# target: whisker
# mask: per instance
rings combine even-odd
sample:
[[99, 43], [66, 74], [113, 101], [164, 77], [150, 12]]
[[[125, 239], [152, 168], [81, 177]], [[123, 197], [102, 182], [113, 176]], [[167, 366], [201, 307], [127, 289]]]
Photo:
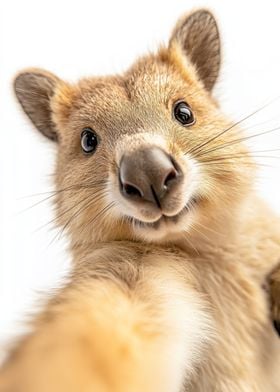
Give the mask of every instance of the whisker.
[[73, 185], [63, 189], [55, 190], [47, 192], [44, 192], [27, 196], [23, 198], [38, 196], [44, 194], [50, 194], [50, 195], [43, 199], [20, 211], [19, 210], [19, 214], [23, 213], [39, 205], [44, 202], [48, 201], [56, 196], [60, 193], [64, 192], [73, 191], [73, 190], [77, 192], [81, 191], [83, 189], [94, 189], [94, 186], [98, 186], [106, 184], [106, 180], [101, 180], [103, 181], [95, 182], [90, 184], [84, 185], [79, 184]]
[[[202, 166], [203, 165], [207, 166], [210, 165], [222, 165], [231, 164], [234, 162], [225, 159], [223, 162], [212, 160], [214, 161], [208, 160], [210, 161], [204, 161], [200, 163], [198, 164]], [[253, 162], [249, 161], [248, 162], [244, 161], [241, 161], [242, 165], [255, 167], [257, 166], [273, 168], [277, 168], [276, 167], [271, 165], [257, 162]], [[231, 173], [231, 170], [227, 170], [223, 168], [218, 168], [217, 171], [219, 172], [221, 171]]]
[[278, 115], [273, 118], [271, 118], [267, 120], [262, 121], [254, 124], [248, 125], [246, 125], [246, 129], [247, 131], [251, 130], [255, 130], [258, 127], [272, 123], [277, 121], [277, 123], [279, 123], [279, 119], [280, 120]]
[[89, 199], [98, 200], [98, 199], [94, 197], [98, 196], [98, 197], [102, 195], [102, 192], [105, 192], [105, 189], [99, 189], [94, 193], [92, 193], [88, 195], [77, 203], [68, 208], [57, 215], [55, 217], [45, 224], [41, 226], [37, 229], [34, 231], [36, 232], [55, 222], [60, 218], [62, 217], [70, 211], [74, 209], [76, 207], [80, 205], [81, 205], [81, 203], [85, 202]]
[[261, 132], [253, 135], [247, 136], [241, 137], [243, 138], [235, 139], [230, 141], [219, 145], [210, 149], [203, 151], [200, 153], [194, 155], [194, 157], [200, 157], [208, 153], [210, 153], [224, 148], [253, 138], [264, 135], [270, 133], [280, 130], [280, 127], [275, 127], [277, 128], [273, 128], [267, 131]]
[[[249, 159], [250, 158], [265, 158], [280, 159], [280, 156], [268, 155], [263, 155], [251, 154], [247, 155], [246, 153], [242, 154], [234, 154], [226, 156], [216, 157], [211, 158], [202, 160], [199, 162], [216, 162], [224, 160], [227, 160], [233, 162], [233, 160], [237, 158], [241, 158], [248, 159], [248, 163], [249, 162], [251, 162]], [[253, 162], [251, 163], [255, 164], [255, 162]]]
[[113, 201], [108, 204], [100, 211], [94, 216], [94, 218], [89, 221], [82, 229], [81, 234], [88, 226], [92, 226], [95, 223], [97, 219], [104, 216], [115, 204], [115, 202]]
[[18, 214], [20, 214], [24, 213], [37, 206], [47, 201], [55, 196], [56, 196], [56, 194], [52, 194], [45, 198], [28, 207], [27, 207], [24, 209], [18, 212]]
[[20, 200], [28, 198], [35, 197], [47, 194], [54, 194], [59, 193], [70, 190], [78, 188], [80, 189], [85, 188], [91, 188], [92, 186], [104, 184], [108, 181], [106, 180], [98, 180], [100, 181], [88, 182], [85, 184], [74, 184], [70, 186], [60, 189], [54, 189], [50, 191], [36, 193], [18, 198], [18, 200]]
[[218, 138], [227, 132], [228, 132], [234, 128], [239, 125], [243, 122], [250, 118], [259, 112], [263, 110], [270, 105], [276, 100], [280, 98], [278, 97], [277, 97], [266, 104], [260, 108], [257, 109], [248, 115], [242, 118], [224, 130], [220, 132], [214, 136], [210, 138], [204, 142], [194, 147], [188, 151], [187, 150], [186, 154], [190, 154], [202, 148], [206, 145], [210, 143]]
[[[189, 230], [183, 230], [183, 235], [184, 239], [188, 242], [191, 247], [197, 254], [198, 255], [200, 254], [197, 248], [194, 246], [189, 237]], [[191, 230], [193, 228], [191, 224], [190, 228], [191, 226]]]
[[204, 233], [196, 228], [195, 227], [194, 223], [191, 227], [191, 230], [195, 231], [197, 233], [203, 237], [208, 241], [210, 242], [210, 240], [208, 236]]
[[[106, 193], [106, 191], [103, 192], [105, 193], [101, 193], [97, 198], [92, 198], [92, 195], [88, 196], [86, 200], [90, 199], [89, 203], [83, 204], [70, 218], [65, 224], [62, 228], [59, 235], [59, 237], [60, 239], [63, 233], [66, 229], [73, 221], [76, 218], [84, 211], [92, 205], [92, 203], [98, 201], [104, 197]], [[79, 205], [81, 204], [80, 202]]]
[[68, 212], [72, 210], [83, 202], [90, 198], [90, 197], [88, 194], [85, 198], [78, 202], [78, 204], [75, 204], [70, 207], [58, 215], [57, 215], [52, 219], [43, 225], [39, 227], [35, 230], [35, 232], [39, 231], [44, 228], [53, 223], [54, 223], [60, 218]]
[[216, 235], [222, 235], [223, 237], [223, 233], [217, 231], [212, 229], [212, 228], [206, 226], [201, 223], [196, 221], [195, 224], [195, 225], [199, 225], [200, 226], [204, 229], [211, 232]]
[[[53, 242], [54, 244], [55, 240], [60, 239], [62, 236], [67, 227], [70, 225], [73, 220], [90, 206], [93, 201], [94, 200], [89, 200], [91, 201], [88, 203], [83, 204], [81, 208], [78, 209], [70, 218], [62, 228], [62, 229], [58, 231], [49, 244], [49, 247]], [[78, 204], [78, 205], [79, 206], [81, 203]], [[95, 200], [97, 199], [93, 199]], [[87, 199], [88, 201], [88, 198]]]

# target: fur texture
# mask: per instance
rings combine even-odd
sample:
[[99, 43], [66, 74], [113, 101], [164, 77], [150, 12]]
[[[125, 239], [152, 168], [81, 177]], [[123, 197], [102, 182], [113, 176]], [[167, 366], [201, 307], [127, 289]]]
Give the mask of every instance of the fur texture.
[[[269, 275], [274, 316], [279, 317], [279, 285], [280, 221], [254, 193], [255, 164], [244, 142], [245, 137], [241, 128], [223, 116], [211, 94], [220, 67], [220, 42], [216, 21], [208, 11], [201, 10], [184, 17], [177, 24], [167, 47], [140, 59], [123, 75], [83, 79], [73, 86], [42, 70], [26, 70], [15, 79], [15, 92], [25, 111], [38, 129], [47, 136], [58, 141], [58, 154], [56, 176], [56, 201], [58, 223], [70, 238], [74, 270], [69, 284], [48, 303], [45, 311], [34, 324], [34, 332], [16, 346], [0, 374], [0, 391], [52, 391], [182, 391], [267, 392], [280, 390], [280, 344], [271, 321], [269, 298], [264, 288]], [[167, 154], [182, 175], [176, 192], [169, 190], [159, 206], [151, 202], [124, 197], [120, 186], [119, 169], [125, 152], [133, 153], [158, 147]], [[85, 156], [81, 148], [81, 132], [89, 127], [97, 133], [100, 142], [94, 154]], [[187, 103], [195, 118], [195, 124], [187, 127], [179, 123], [174, 116], [174, 106], [182, 101]]]

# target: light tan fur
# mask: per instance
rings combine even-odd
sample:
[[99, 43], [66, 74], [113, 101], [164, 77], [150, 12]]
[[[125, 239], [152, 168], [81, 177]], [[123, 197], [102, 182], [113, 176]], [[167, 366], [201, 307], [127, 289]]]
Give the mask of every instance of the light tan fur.
[[[220, 61], [219, 51], [220, 45], [216, 22], [208, 11], [201, 10], [183, 18], [175, 28], [168, 46], [140, 59], [124, 75], [83, 79], [75, 85], [71, 85], [44, 71], [28, 70], [20, 74], [15, 81], [16, 94], [24, 109], [38, 129], [50, 138], [58, 140], [58, 155], [56, 175], [56, 202], [58, 223], [70, 238], [73, 261], [73, 272], [69, 283], [47, 304], [46, 309], [34, 324], [34, 331], [15, 347], [0, 373], [0, 391], [95, 391], [99, 392], [176, 391], [270, 392], [280, 390], [280, 343], [271, 321], [269, 297], [264, 289], [269, 275], [274, 316], [279, 317], [279, 293], [280, 221], [256, 195], [254, 189], [255, 164], [243, 140], [243, 130], [223, 116], [210, 92], [218, 76]], [[182, 170], [183, 178], [176, 192], [170, 194], [161, 212], [153, 206], [140, 207], [123, 198], [119, 189], [118, 171], [124, 152], [133, 153], [142, 148], [147, 150], [156, 145], [174, 158]], [[173, 105], [179, 100], [187, 101], [196, 118], [196, 123], [188, 128], [178, 124], [172, 115]], [[80, 146], [81, 131], [86, 127], [94, 128], [101, 140], [94, 155], [85, 157]]]

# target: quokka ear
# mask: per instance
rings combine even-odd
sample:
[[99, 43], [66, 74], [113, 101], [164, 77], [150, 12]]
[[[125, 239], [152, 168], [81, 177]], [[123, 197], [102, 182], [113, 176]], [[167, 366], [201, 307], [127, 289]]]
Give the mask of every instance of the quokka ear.
[[24, 111], [39, 131], [51, 140], [57, 140], [57, 135], [54, 124], [52, 120], [51, 99], [54, 94], [56, 88], [60, 81], [56, 76], [46, 71], [38, 69], [32, 69], [30, 70], [24, 71], [17, 75], [14, 81], [14, 88], [17, 98], [21, 105]]
[[204, 84], [205, 88], [209, 91], [211, 91], [216, 81], [219, 74], [221, 59], [219, 30], [214, 16], [207, 10], [201, 9], [190, 14], [180, 19], [174, 29], [169, 45], [172, 46], [174, 42], [179, 45], [183, 53], [191, 62], [196, 68], [198, 75]]

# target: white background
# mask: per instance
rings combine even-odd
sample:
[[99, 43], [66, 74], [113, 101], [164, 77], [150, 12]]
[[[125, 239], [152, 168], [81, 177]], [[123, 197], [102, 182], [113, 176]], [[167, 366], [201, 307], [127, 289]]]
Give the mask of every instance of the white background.
[[[33, 66], [45, 68], [68, 80], [76, 80], [80, 76], [121, 72], [139, 55], [154, 48], [163, 41], [167, 41], [170, 31], [179, 16], [193, 7], [204, 6], [213, 10], [219, 19], [223, 43], [223, 67], [220, 80], [214, 92], [220, 100], [222, 107], [235, 121], [272, 99], [280, 96], [280, 2], [271, 0], [261, 1], [237, 1], [207, 0], [203, 2], [175, 0], [155, 1], [148, 0], [136, 1], [121, 0], [83, 1], [41, 1], [35, 0], [1, 1], [0, 42], [0, 123], [0, 279], [0, 345], [10, 337], [20, 331], [19, 327], [25, 313], [33, 308], [38, 291], [52, 287], [60, 281], [69, 264], [63, 240], [51, 242], [56, 233], [49, 224], [38, 230], [53, 218], [49, 201], [42, 203], [24, 212], [23, 210], [41, 200], [48, 195], [29, 196], [52, 189], [51, 176], [54, 161], [55, 147], [36, 132], [22, 113], [14, 98], [11, 87], [13, 77], [22, 68]], [[280, 160], [260, 158], [260, 162], [273, 165], [261, 169], [258, 181], [259, 190], [272, 206], [280, 212]], [[280, 124], [280, 98], [245, 124], [248, 128], [248, 133], [252, 134], [270, 129]], [[280, 148], [280, 135], [280, 131], [256, 139], [254, 150]], [[280, 156], [280, 152], [263, 154]]]

